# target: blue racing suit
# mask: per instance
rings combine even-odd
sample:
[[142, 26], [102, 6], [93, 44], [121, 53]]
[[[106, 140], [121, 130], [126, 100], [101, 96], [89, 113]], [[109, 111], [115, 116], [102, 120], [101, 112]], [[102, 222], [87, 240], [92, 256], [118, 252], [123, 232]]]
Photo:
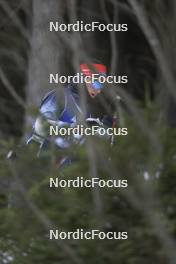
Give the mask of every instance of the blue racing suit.
[[[85, 88], [86, 110], [83, 111], [81, 107], [81, 97], [78, 88], [75, 84], [70, 84], [64, 88], [64, 100], [63, 109], [60, 108], [61, 103], [57, 95], [57, 91], [55, 90], [50, 91], [44, 98], [40, 106], [40, 113], [35, 122], [33, 129], [33, 133], [27, 142], [28, 145], [33, 140], [40, 143], [40, 149], [43, 149], [47, 144], [50, 139], [48, 134], [49, 128], [48, 130], [49, 125], [56, 125], [60, 127], [69, 126], [75, 126], [82, 115], [87, 120], [93, 120], [97, 121], [103, 125], [107, 127], [111, 127], [113, 123], [113, 113], [114, 109], [111, 109], [111, 115], [104, 105], [109, 106], [110, 104], [106, 102], [105, 98], [99, 98], [103, 100], [97, 100], [100, 95], [93, 99], [89, 96], [87, 91], [85, 87], [79, 88]], [[54, 137], [54, 142], [58, 147], [63, 148], [67, 148], [70, 146], [70, 142], [62, 137]], [[83, 143], [85, 138], [81, 138], [73, 139], [74, 140], [78, 140], [79, 143]]]

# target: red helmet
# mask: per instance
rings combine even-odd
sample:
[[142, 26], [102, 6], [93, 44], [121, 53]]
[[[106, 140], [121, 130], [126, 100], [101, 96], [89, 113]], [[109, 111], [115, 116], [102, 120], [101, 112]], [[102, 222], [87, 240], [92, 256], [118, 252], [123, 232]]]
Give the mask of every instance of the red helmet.
[[101, 75], [101, 74], [106, 75], [107, 73], [107, 67], [105, 65], [101, 64], [81, 64], [80, 67], [81, 71], [87, 76], [92, 76], [92, 74], [97, 73]]

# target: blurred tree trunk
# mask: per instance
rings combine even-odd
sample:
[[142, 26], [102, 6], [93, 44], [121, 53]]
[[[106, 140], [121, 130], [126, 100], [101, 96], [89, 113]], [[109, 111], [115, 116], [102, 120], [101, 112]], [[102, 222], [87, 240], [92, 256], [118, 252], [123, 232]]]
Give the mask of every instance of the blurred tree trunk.
[[[49, 91], [53, 89], [58, 88], [57, 86], [51, 86], [49, 83], [49, 73], [56, 73], [61, 71], [63, 60], [63, 54], [64, 54], [62, 45], [61, 40], [56, 33], [49, 31], [49, 22], [54, 21], [63, 20], [64, 9], [64, 3], [59, 0], [54, 0], [50, 1], [46, 0], [33, 0], [32, 5], [32, 33], [30, 42], [31, 46], [31, 50], [29, 60], [28, 83], [26, 90], [27, 101], [27, 105], [30, 110], [36, 109], [39, 105], [43, 96]], [[27, 120], [27, 124], [29, 124], [29, 120]]]

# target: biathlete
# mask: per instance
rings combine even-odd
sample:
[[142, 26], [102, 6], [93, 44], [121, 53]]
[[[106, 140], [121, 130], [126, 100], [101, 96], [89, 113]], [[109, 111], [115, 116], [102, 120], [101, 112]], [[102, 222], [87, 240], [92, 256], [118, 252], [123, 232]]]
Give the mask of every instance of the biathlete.
[[[76, 141], [80, 143], [84, 143], [84, 138], [75, 137], [71, 140], [63, 137], [57, 136], [51, 139], [51, 136], [48, 135], [48, 125], [55, 125], [61, 127], [68, 126], [73, 127], [80, 122], [82, 117], [86, 123], [100, 125], [106, 127], [112, 127], [116, 125], [115, 113], [116, 111], [116, 101], [110, 97], [105, 84], [100, 82], [97, 80], [93, 82], [88, 82], [81, 84], [70, 83], [64, 87], [64, 103], [58, 95], [56, 90], [50, 91], [43, 99], [39, 109], [40, 114], [37, 118], [33, 127], [33, 131], [32, 136], [28, 139], [27, 144], [29, 144], [33, 141], [39, 142], [40, 146], [38, 155], [41, 153], [42, 149], [46, 149], [50, 141], [54, 141], [55, 145], [60, 148], [68, 148]], [[94, 73], [98, 74], [100, 76], [107, 76], [107, 67], [102, 64], [80, 64], [80, 71], [87, 77], [91, 78]], [[60, 165], [67, 164], [71, 162], [71, 158], [65, 157], [61, 160]], [[83, 95], [84, 104], [82, 104], [82, 97]], [[81, 89], [85, 89], [82, 92]]]

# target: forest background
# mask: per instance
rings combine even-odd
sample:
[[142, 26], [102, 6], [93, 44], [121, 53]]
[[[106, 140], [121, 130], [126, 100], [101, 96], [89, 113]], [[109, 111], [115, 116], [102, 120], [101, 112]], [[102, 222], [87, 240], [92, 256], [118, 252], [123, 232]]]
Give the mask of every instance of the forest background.
[[[100, 0], [95, 1], [73, 0], [62, 1], [58, 0], [0, 0], [0, 7], [0, 263], [27, 264], [87, 263], [152, 264], [174, 264], [176, 260], [176, 178], [176, 93], [175, 88], [176, 54], [176, 2], [172, 0], [123, 0]], [[77, 67], [79, 60], [84, 58], [97, 59], [107, 64], [110, 73], [128, 75], [129, 81], [126, 87], [116, 87], [116, 93], [122, 98], [118, 109], [120, 124], [128, 128], [129, 136], [117, 138], [112, 147], [103, 139], [90, 139], [88, 144], [70, 149], [69, 152], [74, 153], [79, 161], [59, 172], [55, 165], [58, 153], [63, 156], [62, 150], [48, 151], [47, 155], [41, 159], [36, 159], [37, 146], [33, 145], [26, 147], [25, 142], [26, 137], [30, 132], [37, 114], [39, 105], [43, 96], [50, 90], [57, 87], [50, 86], [48, 82], [49, 73], [53, 72], [68, 75]], [[69, 179], [83, 176], [87, 178], [98, 176], [102, 178], [127, 179], [130, 186], [126, 190], [74, 189], [49, 189], [49, 177], [64, 177]], [[128, 231], [129, 239], [125, 241], [49, 241], [48, 236], [50, 228], [71, 231], [78, 228], [120, 231]], [[105, 23], [128, 23], [128, 33], [107, 32], [77, 33], [49, 33], [49, 24], [50, 20], [69, 23], [79, 20], [86, 22], [97, 21]], [[6, 159], [10, 150], [11, 159]], [[63, 89], [59, 86], [61, 98]]]

